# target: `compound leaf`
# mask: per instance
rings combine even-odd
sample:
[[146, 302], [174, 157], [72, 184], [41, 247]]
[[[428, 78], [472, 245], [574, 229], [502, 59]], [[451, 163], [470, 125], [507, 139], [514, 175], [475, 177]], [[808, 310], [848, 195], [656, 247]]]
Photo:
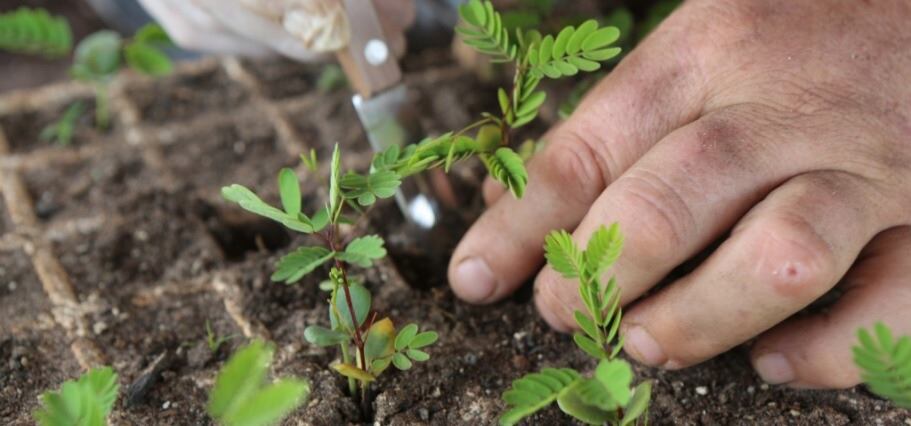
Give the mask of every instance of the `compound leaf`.
[[513, 425], [551, 404], [566, 387], [580, 378], [579, 372], [568, 368], [545, 368], [539, 372], [528, 374], [514, 381], [509, 389], [504, 393], [502, 397], [509, 407], [508, 411], [499, 418], [499, 425]]
[[400, 330], [397, 335], [395, 341], [395, 350], [400, 351], [404, 350], [409, 346], [414, 339], [417, 334], [418, 330], [418, 325], [413, 323], [407, 325]]
[[280, 259], [277, 265], [276, 270], [271, 277], [271, 281], [282, 281], [287, 284], [291, 284], [297, 281], [317, 268], [333, 257], [335, 253], [330, 251], [326, 248], [313, 246], [315, 247], [301, 247], [285, 256]]
[[510, 190], [517, 199], [523, 196], [528, 179], [528, 176], [522, 158], [510, 148], [506, 147], [502, 147], [496, 150], [494, 154], [485, 154], [480, 156], [492, 177], [500, 182]]
[[356, 238], [347, 245], [344, 252], [338, 254], [338, 258], [343, 261], [365, 268], [370, 267], [373, 261], [382, 258], [386, 256], [386, 250], [383, 246], [384, 242], [382, 238], [376, 235], [369, 235], [362, 237]]
[[585, 265], [590, 277], [597, 277], [614, 263], [620, 255], [623, 245], [623, 237], [619, 231], [619, 225], [615, 223], [608, 228], [602, 225], [591, 235], [584, 254]]
[[565, 278], [576, 278], [581, 276], [585, 263], [584, 255], [573, 240], [571, 234], [564, 230], [553, 231], [546, 236], [544, 248], [546, 260], [551, 267]]
[[858, 330], [858, 344], [853, 348], [854, 362], [860, 368], [862, 378], [872, 392], [891, 400], [897, 405], [904, 408], [911, 408], [911, 336], [902, 336], [896, 340], [893, 336], [891, 331], [884, 323], [876, 323], [873, 328], [873, 332], [863, 329]]

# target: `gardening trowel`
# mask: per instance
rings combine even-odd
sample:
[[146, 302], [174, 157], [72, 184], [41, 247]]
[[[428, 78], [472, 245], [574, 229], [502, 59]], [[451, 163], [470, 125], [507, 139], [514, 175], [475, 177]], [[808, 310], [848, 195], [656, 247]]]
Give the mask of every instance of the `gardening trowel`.
[[[403, 146], [421, 141], [424, 135], [421, 129], [417, 112], [409, 100], [407, 88], [403, 82], [401, 70], [382, 27], [372, 1], [366, 0], [345, 0], [351, 30], [350, 41], [347, 48], [338, 51], [336, 55], [356, 93], [352, 101], [374, 151], [380, 152], [394, 145]], [[433, 171], [404, 180], [395, 198], [399, 207], [408, 221], [421, 229], [430, 229], [440, 222], [442, 211], [456, 206], [456, 201], [447, 177], [440, 171]]]

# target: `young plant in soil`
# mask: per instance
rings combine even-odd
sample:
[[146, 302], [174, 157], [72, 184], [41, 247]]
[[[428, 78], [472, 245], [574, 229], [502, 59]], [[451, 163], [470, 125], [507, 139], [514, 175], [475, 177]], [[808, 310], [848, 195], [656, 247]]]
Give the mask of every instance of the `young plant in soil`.
[[108, 92], [108, 87], [113, 78], [125, 65], [142, 74], [155, 77], [167, 75], [172, 71], [174, 65], [162, 49], [171, 46], [171, 41], [166, 32], [156, 24], [148, 24], [139, 29], [132, 38], [124, 39], [114, 31], [106, 30], [99, 31], [88, 36], [77, 45], [73, 63], [70, 72], [74, 79], [91, 84], [95, 90], [95, 124], [100, 129], [107, 129], [110, 124], [110, 114]]
[[[164, 30], [156, 24], [148, 24], [139, 29], [132, 38], [124, 39], [114, 31], [104, 30], [89, 35], [77, 45], [70, 73], [74, 79], [91, 84], [95, 91], [95, 126], [103, 131], [110, 126], [110, 111], [108, 95], [108, 87], [113, 78], [125, 65], [141, 74], [158, 77], [171, 73], [173, 67], [172, 62], [162, 50], [173, 45]], [[44, 9], [21, 8], [15, 11], [0, 15], [0, 49], [16, 53], [40, 55], [49, 58], [58, 58], [68, 55], [74, 46], [71, 29], [65, 18], [51, 15]], [[44, 129], [40, 134], [43, 139], [54, 140], [64, 146], [70, 143], [76, 123], [85, 108], [80, 101], [69, 106], [61, 118]]]
[[900, 407], [911, 409], [911, 337], [905, 336], [895, 339], [890, 329], [882, 323], [876, 323], [872, 332], [862, 328], [858, 332], [858, 344], [853, 348], [854, 362], [860, 369], [862, 373], [862, 379], [875, 394], [890, 400]]
[[[405, 147], [394, 146], [374, 155], [369, 172], [361, 173], [352, 171], [342, 172], [339, 148], [335, 146], [330, 167], [328, 204], [309, 215], [302, 211], [299, 181], [292, 169], [281, 169], [278, 180], [282, 209], [264, 203], [252, 190], [236, 184], [221, 189], [223, 196], [246, 210], [278, 222], [291, 230], [315, 236], [323, 244], [299, 248], [279, 261], [271, 280], [292, 284], [326, 263], [331, 264], [328, 283], [329, 328], [313, 325], [305, 329], [305, 338], [311, 343], [322, 347], [339, 346], [341, 361], [332, 367], [348, 379], [350, 392], [366, 401], [368, 385], [391, 365], [406, 371], [416, 362], [427, 361], [431, 356], [422, 349], [438, 340], [437, 332], [419, 331], [419, 325], [410, 324], [397, 330], [390, 318], [379, 319], [371, 309], [371, 294], [363, 285], [352, 278], [350, 266], [367, 268], [386, 255], [383, 239], [376, 235], [355, 237], [345, 234], [343, 225], [359, 223], [378, 199], [393, 197], [404, 178], [434, 168], [449, 169], [454, 162], [478, 156], [492, 176], [503, 184], [518, 198], [524, 193], [528, 177], [521, 157], [509, 146], [511, 131], [533, 121], [545, 99], [545, 92], [536, 89], [543, 77], [556, 78], [599, 69], [599, 62], [619, 54], [619, 48], [608, 47], [620, 36], [616, 28], [602, 28], [592, 19], [578, 28], [567, 27], [556, 36], [543, 37], [536, 31], [517, 31], [515, 42], [503, 27], [502, 18], [489, 1], [473, 0], [459, 8], [462, 22], [457, 29], [468, 44], [499, 62], [510, 62], [515, 68], [512, 88], [497, 90], [501, 114], [483, 113], [481, 119], [461, 129]], [[312, 171], [315, 160], [312, 154], [302, 159]]]
[[69, 425], [102, 426], [106, 424], [106, 420], [116, 400], [119, 386], [117, 382], [117, 374], [109, 367], [100, 367], [89, 371], [76, 380], [65, 381], [58, 391], [48, 391], [43, 393], [40, 398], [42, 405], [34, 414], [36, 422], [42, 426], [65, 426]]
[[577, 280], [580, 297], [587, 312], [575, 311], [574, 318], [580, 330], [572, 336], [578, 347], [599, 362], [592, 377], [586, 377], [572, 368], [545, 368], [538, 372], [526, 375], [514, 381], [502, 397], [510, 409], [500, 417], [500, 425], [513, 425], [556, 401], [563, 412], [587, 424], [612, 424], [625, 425], [636, 424], [647, 409], [651, 392], [651, 383], [646, 380], [633, 388], [633, 372], [629, 363], [617, 357], [624, 343], [618, 332], [622, 317], [619, 289], [613, 277], [603, 284], [601, 277], [618, 258], [622, 249], [623, 239], [616, 224], [608, 228], [603, 226], [591, 235], [585, 250], [580, 249], [567, 231], [553, 231], [545, 239], [545, 256], [549, 265], [565, 278]]
[[274, 347], [258, 340], [238, 350], [227, 362], [219, 372], [207, 406], [208, 413], [222, 425], [229, 426], [255, 426], [276, 424], [291, 412], [304, 403], [310, 392], [309, 383], [293, 378], [287, 378], [266, 384], [266, 378], [274, 355]]

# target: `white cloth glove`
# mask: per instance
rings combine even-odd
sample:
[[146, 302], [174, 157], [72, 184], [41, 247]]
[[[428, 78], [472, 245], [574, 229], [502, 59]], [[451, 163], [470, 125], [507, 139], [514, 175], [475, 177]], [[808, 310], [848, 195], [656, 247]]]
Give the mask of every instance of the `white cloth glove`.
[[[339, 49], [348, 44], [350, 29], [346, 13], [340, 0], [139, 0], [142, 5], [164, 27], [176, 44], [188, 49], [212, 53], [260, 57], [278, 53], [299, 61], [311, 61], [320, 59], [325, 54]], [[403, 30], [410, 24], [414, 16], [413, 0], [375, 0], [385, 28], [395, 50], [402, 51], [404, 46]]]

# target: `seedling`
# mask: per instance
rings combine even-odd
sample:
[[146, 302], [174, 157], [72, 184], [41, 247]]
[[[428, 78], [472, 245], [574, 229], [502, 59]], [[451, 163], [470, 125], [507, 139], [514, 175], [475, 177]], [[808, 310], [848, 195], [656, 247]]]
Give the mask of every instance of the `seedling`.
[[118, 72], [126, 65], [139, 73], [155, 77], [159, 77], [170, 73], [173, 68], [172, 62], [162, 50], [172, 44], [165, 31], [156, 24], [148, 24], [138, 30], [131, 39], [123, 39], [118, 33], [108, 30], [102, 30], [88, 36], [77, 45], [73, 64], [70, 71], [73, 78], [93, 85], [96, 97], [95, 118], [96, 126], [101, 129], [109, 128], [110, 120], [108, 86]]
[[116, 400], [118, 392], [117, 374], [109, 367], [102, 367], [93, 369], [82, 375], [79, 379], [66, 381], [58, 391], [46, 391], [40, 397], [42, 405], [34, 414], [36, 422], [42, 426], [69, 426], [73, 425], [88, 426], [103, 426]]
[[854, 362], [861, 369], [863, 381], [867, 384], [871, 391], [880, 396], [891, 400], [897, 405], [904, 408], [911, 409], [911, 337], [905, 336], [895, 339], [890, 329], [882, 323], [876, 323], [873, 328], [872, 333], [864, 328], [858, 330], [858, 344], [853, 348]]
[[54, 141], [63, 146], [68, 146], [71, 142], [78, 119], [81, 117], [85, 110], [85, 105], [82, 101], [77, 101], [68, 106], [66, 110], [59, 120], [49, 125], [42, 130], [39, 136], [43, 140], [50, 141]]
[[[511, 62], [515, 68], [512, 88], [497, 90], [501, 114], [483, 113], [481, 119], [461, 129], [405, 147], [394, 146], [374, 155], [369, 172], [342, 171], [339, 147], [335, 146], [330, 164], [328, 203], [309, 215], [302, 210], [299, 180], [293, 169], [283, 169], [277, 176], [282, 209], [266, 204], [251, 190], [237, 184], [222, 188], [223, 196], [246, 210], [278, 222], [291, 230], [315, 236], [323, 243], [319, 246], [300, 247], [280, 260], [271, 279], [291, 285], [325, 264], [330, 264], [329, 279], [320, 287], [328, 290], [329, 328], [313, 324], [305, 330], [305, 340], [322, 347], [339, 346], [341, 361], [332, 367], [348, 379], [350, 392], [366, 401], [367, 386], [391, 365], [406, 371], [417, 362], [427, 361], [431, 356], [423, 350], [438, 339], [437, 332], [420, 330], [418, 324], [410, 324], [397, 330], [391, 320], [371, 311], [372, 296], [365, 286], [352, 280], [350, 266], [368, 268], [387, 255], [383, 239], [375, 234], [357, 237], [344, 234], [341, 225], [359, 223], [377, 200], [393, 197], [404, 178], [434, 168], [448, 170], [455, 162], [478, 156], [493, 177], [503, 184], [518, 198], [523, 195], [528, 179], [522, 158], [509, 146], [511, 131], [533, 121], [545, 99], [545, 92], [536, 89], [543, 77], [557, 78], [600, 68], [599, 62], [615, 56], [620, 50], [607, 46], [619, 36], [616, 28], [599, 28], [596, 21], [588, 21], [578, 28], [568, 27], [555, 36], [543, 37], [535, 31], [517, 31], [515, 43], [503, 27], [501, 18], [489, 1], [474, 0], [460, 7], [462, 22], [457, 29], [469, 45], [501, 62]], [[301, 160], [311, 171], [317, 169], [315, 155], [302, 156]]]
[[215, 332], [212, 329], [209, 321], [207, 320], [205, 324], [206, 332], [206, 342], [209, 349], [213, 353], [217, 352], [221, 345], [239, 336], [233, 335], [220, 336]]
[[[170, 39], [164, 30], [156, 24], [148, 24], [139, 29], [131, 39], [123, 39], [118, 33], [108, 30], [99, 31], [84, 38], [76, 47], [70, 74], [74, 79], [91, 84], [95, 90], [95, 124], [98, 129], [107, 129], [110, 124], [110, 111], [108, 95], [108, 85], [124, 65], [144, 75], [159, 77], [170, 73], [173, 68], [172, 62], [162, 50], [172, 45]], [[0, 49], [16, 53], [40, 55], [49, 58], [56, 58], [68, 55], [73, 48], [73, 38], [71, 29], [65, 18], [51, 15], [44, 9], [21, 8], [16, 11], [0, 15]], [[71, 140], [74, 126], [84, 107], [74, 104], [69, 107], [59, 121], [50, 125], [43, 130], [41, 135], [43, 139], [55, 140], [62, 145], [68, 145]]]
[[616, 424], [624, 426], [637, 423], [648, 407], [651, 391], [651, 383], [647, 381], [632, 388], [633, 372], [628, 362], [617, 357], [623, 345], [623, 338], [618, 334], [622, 316], [619, 290], [613, 277], [603, 284], [601, 277], [613, 264], [620, 255], [623, 239], [616, 224], [609, 228], [602, 226], [591, 237], [584, 251], [578, 247], [567, 231], [554, 231], [547, 236], [545, 242], [545, 256], [549, 265], [565, 278], [577, 280], [580, 297], [587, 312], [575, 311], [573, 318], [581, 331], [574, 334], [574, 341], [579, 348], [599, 362], [592, 377], [586, 377], [571, 368], [545, 368], [539, 372], [529, 374], [515, 381], [502, 397], [510, 409], [500, 417], [500, 425], [512, 425], [556, 401], [563, 412], [585, 423], [592, 424]]
[[274, 350], [272, 346], [261, 341], [254, 341], [234, 354], [219, 372], [208, 402], [208, 413], [221, 424], [227, 426], [254, 426], [276, 424], [305, 401], [310, 391], [309, 385], [304, 381], [292, 378], [281, 379], [266, 385], [266, 377], [273, 358]]

